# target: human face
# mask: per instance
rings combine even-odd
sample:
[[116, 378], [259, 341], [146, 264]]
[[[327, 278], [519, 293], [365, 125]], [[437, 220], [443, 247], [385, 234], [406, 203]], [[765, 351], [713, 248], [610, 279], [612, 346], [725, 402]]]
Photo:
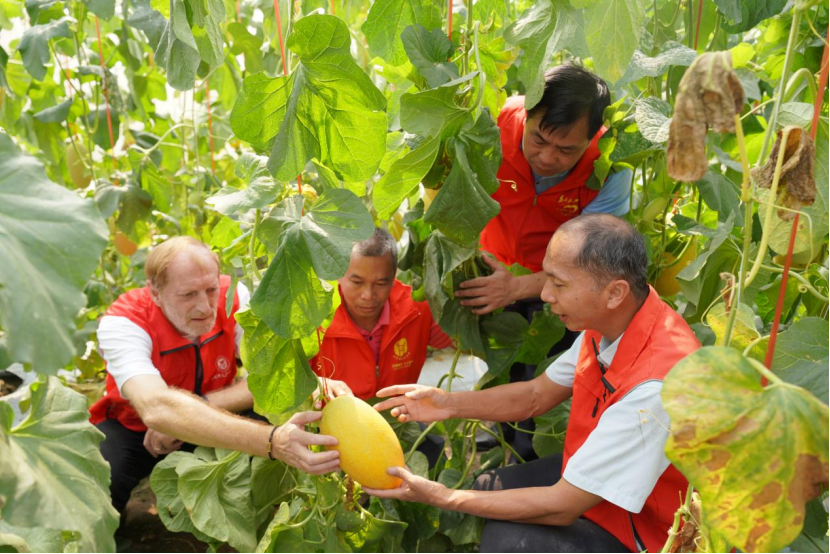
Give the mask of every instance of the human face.
[[349, 314], [356, 323], [370, 332], [378, 320], [394, 284], [395, 270], [389, 256], [381, 256], [371, 257], [353, 253], [346, 275], [339, 281], [344, 303]]
[[570, 331], [582, 331], [588, 329], [597, 330], [608, 315], [607, 291], [597, 286], [595, 279], [588, 271], [575, 266], [574, 261], [581, 248], [582, 239], [557, 231], [549, 244], [543, 264], [546, 279], [541, 298], [550, 305], [552, 313], [556, 314]]
[[192, 340], [207, 333], [213, 328], [216, 317], [220, 291], [219, 272], [215, 262], [206, 253], [192, 252], [181, 252], [169, 265], [167, 271], [167, 282], [162, 289], [150, 288], [153, 300], [170, 322], [182, 336]]
[[539, 176], [550, 176], [568, 171], [574, 167], [587, 149], [590, 142], [588, 135], [588, 121], [587, 116], [580, 119], [567, 129], [543, 130], [538, 127], [544, 112], [540, 112], [527, 119], [522, 139], [522, 145], [523, 153], [533, 171]]

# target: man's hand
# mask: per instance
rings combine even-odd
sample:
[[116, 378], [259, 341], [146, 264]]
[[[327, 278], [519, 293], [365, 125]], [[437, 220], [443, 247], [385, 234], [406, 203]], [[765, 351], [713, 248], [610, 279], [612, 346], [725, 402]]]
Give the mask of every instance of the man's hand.
[[183, 443], [182, 441], [170, 436], [152, 429], [148, 428], [143, 443], [145, 448], [155, 459], [160, 455], [166, 455], [179, 449]]
[[414, 385], [397, 385], [384, 388], [378, 391], [377, 396], [381, 398], [394, 396], [373, 406], [378, 412], [391, 408], [391, 415], [403, 423], [410, 421], [430, 422], [444, 420], [451, 417], [450, 406], [450, 395], [438, 388], [412, 384]]
[[515, 301], [514, 295], [517, 291], [516, 278], [504, 265], [489, 256], [485, 255], [481, 257], [494, 271], [491, 275], [472, 279], [460, 283], [460, 289], [455, 292], [455, 296], [469, 299], [460, 301], [460, 305], [473, 307], [472, 313], [478, 315], [486, 314], [498, 309], [509, 305]]
[[387, 474], [403, 479], [401, 486], [395, 489], [382, 489], [362, 488], [367, 494], [381, 498], [390, 498], [433, 505], [439, 505], [443, 495], [449, 490], [441, 484], [423, 478], [413, 474], [405, 468], [397, 467], [391, 467], [387, 469]]
[[272, 455], [276, 458], [292, 466], [311, 474], [323, 474], [338, 470], [340, 465], [339, 452], [335, 450], [317, 453], [308, 449], [308, 445], [319, 445], [334, 446], [338, 444], [337, 439], [332, 436], [315, 434], [305, 430], [305, 425], [318, 420], [322, 417], [322, 412], [308, 411], [294, 414], [287, 422], [276, 430], [272, 442], [273, 446]]
[[322, 409], [321, 389], [324, 387], [330, 397], [335, 398], [341, 396], [354, 396], [353, 392], [347, 384], [342, 381], [318, 377], [320, 384], [313, 394], [314, 408], [318, 410]]

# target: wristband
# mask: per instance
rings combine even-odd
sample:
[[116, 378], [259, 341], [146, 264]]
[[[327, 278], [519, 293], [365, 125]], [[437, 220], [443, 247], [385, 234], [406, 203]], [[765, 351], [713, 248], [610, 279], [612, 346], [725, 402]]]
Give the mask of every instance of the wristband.
[[272, 453], [272, 443], [273, 437], [277, 428], [275, 425], [271, 430], [266, 448], [267, 454], [269, 459], [273, 461], [275, 460]]

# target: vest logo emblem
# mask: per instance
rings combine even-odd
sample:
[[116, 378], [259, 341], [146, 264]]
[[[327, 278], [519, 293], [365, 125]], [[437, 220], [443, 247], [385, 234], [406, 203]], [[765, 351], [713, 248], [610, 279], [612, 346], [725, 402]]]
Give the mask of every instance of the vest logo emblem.
[[563, 194], [559, 196], [558, 202], [560, 211], [564, 217], [572, 217], [576, 215], [579, 211], [579, 197], [569, 197]]
[[402, 338], [394, 344], [394, 353], [396, 358], [400, 360], [406, 357], [409, 353], [408, 346], [408, 342], [406, 338]]
[[228, 373], [231, 365], [229, 360], [225, 355], [220, 355], [216, 360], [216, 368], [219, 373], [223, 375]]

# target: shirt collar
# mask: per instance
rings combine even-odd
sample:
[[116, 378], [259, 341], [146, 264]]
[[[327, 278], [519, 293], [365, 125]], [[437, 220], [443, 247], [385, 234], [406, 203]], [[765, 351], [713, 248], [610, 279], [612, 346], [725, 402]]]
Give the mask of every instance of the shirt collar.
[[620, 335], [614, 342], [610, 342], [604, 337], [602, 337], [598, 346], [599, 352], [598, 358], [606, 367], [610, 367], [616, 354], [618, 348], [623, 335]]

